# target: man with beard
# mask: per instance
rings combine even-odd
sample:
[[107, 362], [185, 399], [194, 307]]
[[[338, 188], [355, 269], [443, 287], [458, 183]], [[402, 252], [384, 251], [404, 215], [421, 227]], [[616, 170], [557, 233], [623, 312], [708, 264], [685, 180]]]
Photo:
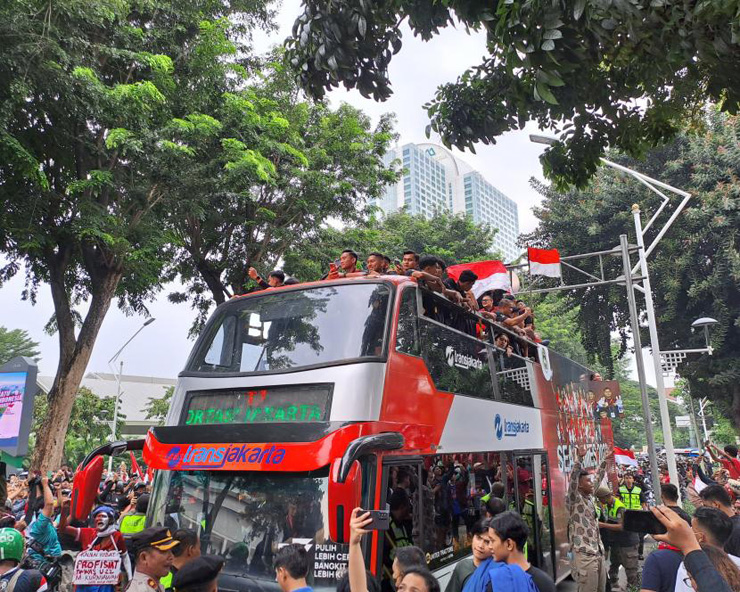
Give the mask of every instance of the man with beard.
[[[123, 536], [116, 526], [116, 514], [112, 507], [106, 506], [99, 506], [90, 514], [95, 528], [86, 527], [78, 528], [67, 525], [68, 511], [63, 511], [60, 519], [59, 530], [64, 533], [74, 537], [81, 545], [82, 551], [94, 550], [105, 551], [116, 551], [121, 555], [122, 563], [122, 572], [126, 573], [127, 578], [131, 580], [131, 564]], [[114, 592], [115, 585], [75, 585], [75, 592]]]

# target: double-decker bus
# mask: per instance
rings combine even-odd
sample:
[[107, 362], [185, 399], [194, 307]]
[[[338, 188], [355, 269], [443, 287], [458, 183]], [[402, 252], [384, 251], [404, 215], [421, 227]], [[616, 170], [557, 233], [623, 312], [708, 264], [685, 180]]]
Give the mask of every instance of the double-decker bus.
[[[506, 330], [462, 309], [403, 275], [309, 283], [262, 291], [233, 299], [217, 308], [197, 341], [178, 382], [165, 426], [151, 428], [145, 440], [129, 444], [129, 448], [143, 447], [144, 460], [157, 470], [147, 523], [197, 530], [203, 551], [227, 558], [219, 585], [223, 590], [277, 590], [271, 558], [282, 543], [304, 543], [312, 556], [311, 584], [318, 589], [331, 589], [345, 570], [349, 516], [354, 507], [390, 510], [390, 528], [367, 537], [363, 544], [368, 567], [389, 590], [389, 567], [397, 545], [414, 544], [422, 548], [430, 568], [444, 585], [458, 560], [470, 555], [470, 526], [484, 514], [480, 497], [494, 490], [529, 522], [532, 532], [527, 547], [529, 560], [559, 580], [568, 574], [567, 512], [565, 505], [567, 478], [577, 444], [589, 446], [587, 465], [596, 466], [612, 447], [611, 423], [595, 417], [588, 395], [589, 370], [545, 348], [529, 343], [529, 359], [496, 348], [493, 336]], [[80, 476], [93, 469], [92, 454]]]

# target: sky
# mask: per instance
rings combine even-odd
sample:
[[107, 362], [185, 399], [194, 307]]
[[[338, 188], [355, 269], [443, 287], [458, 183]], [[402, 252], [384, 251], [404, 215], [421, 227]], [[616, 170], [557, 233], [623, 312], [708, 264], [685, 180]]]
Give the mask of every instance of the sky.
[[[480, 62], [486, 52], [483, 33], [468, 34], [462, 29], [448, 28], [428, 43], [414, 37], [407, 28], [404, 32], [402, 50], [392, 60], [389, 73], [394, 95], [382, 104], [362, 97], [357, 91], [335, 90], [328, 97], [335, 107], [343, 101], [363, 110], [376, 122], [382, 113], [395, 112], [400, 143], [436, 141], [435, 137], [427, 139], [424, 132], [428, 119], [422, 105], [432, 98], [438, 85], [455, 80], [465, 69]], [[528, 135], [538, 131], [534, 124], [528, 124], [524, 130], [504, 134], [494, 146], [476, 146], [477, 154], [452, 150], [456, 155], [482, 173], [484, 177], [518, 204], [520, 232], [529, 232], [538, 225], [531, 208], [539, 203], [540, 197], [529, 185], [530, 177], [543, 177], [538, 157], [546, 147], [529, 142]], [[123, 373], [174, 378], [182, 369], [193, 343], [186, 335], [195, 315], [187, 304], [170, 304], [165, 297], [178, 286], [164, 288], [156, 300], [149, 305], [149, 312], [157, 320], [145, 328], [123, 352], [115, 365], [123, 361]], [[58, 345], [56, 336], [49, 336], [42, 330], [54, 311], [48, 287], [41, 286], [36, 307], [19, 298], [24, 285], [22, 274], [0, 287], [0, 326], [25, 329], [41, 346], [40, 375], [54, 375], [58, 361]], [[88, 367], [91, 372], [110, 372], [108, 361], [141, 326], [146, 318], [140, 316], [126, 317], [114, 304], [105, 319]], [[300, 0], [284, 0], [278, 16], [279, 31], [270, 35], [259, 33], [254, 40], [257, 52], [265, 52], [288, 37], [294, 20], [300, 13]]]

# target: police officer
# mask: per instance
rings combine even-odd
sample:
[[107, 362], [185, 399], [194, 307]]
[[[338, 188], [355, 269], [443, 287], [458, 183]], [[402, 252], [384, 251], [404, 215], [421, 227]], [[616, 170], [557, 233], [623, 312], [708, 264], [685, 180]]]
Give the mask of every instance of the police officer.
[[[641, 487], [635, 483], [635, 477], [633, 473], [629, 472], [624, 475], [623, 483], [619, 489], [619, 494], [622, 502], [627, 510], [643, 510], [648, 508], [646, 495]], [[644, 534], [639, 534], [638, 559], [643, 560], [643, 546]]]
[[172, 548], [180, 543], [172, 537], [168, 528], [150, 527], [132, 536], [132, 544], [136, 559], [136, 567], [132, 579], [126, 588], [127, 592], [164, 592], [164, 588], [159, 580], [168, 575], [174, 559]]
[[603, 485], [596, 490], [596, 497], [601, 505], [600, 512], [600, 529], [604, 545], [608, 550], [610, 563], [609, 572], [609, 579], [612, 591], [617, 589], [619, 580], [619, 566], [624, 566], [629, 588], [640, 589], [640, 581], [638, 559], [638, 534], [624, 530], [623, 525], [625, 506], [621, 501], [614, 496], [610, 487]]
[[172, 583], [172, 587], [178, 592], [218, 592], [217, 579], [225, 561], [222, 558], [211, 555], [202, 555], [192, 560], [186, 564], [173, 576]]

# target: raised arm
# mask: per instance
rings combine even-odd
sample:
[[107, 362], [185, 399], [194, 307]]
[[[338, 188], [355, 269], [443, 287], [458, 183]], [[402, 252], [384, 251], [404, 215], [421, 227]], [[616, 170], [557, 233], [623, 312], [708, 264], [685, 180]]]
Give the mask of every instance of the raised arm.
[[370, 524], [372, 520], [369, 513], [359, 508], [355, 508], [350, 519], [350, 533], [348, 565], [350, 592], [368, 592], [367, 581], [364, 558], [362, 553], [361, 544], [363, 535], [372, 533], [364, 527]]
[[605, 477], [606, 473], [608, 460], [614, 455], [613, 450], [608, 454], [606, 455], [599, 466], [597, 476], [596, 487], [601, 484]]
[[573, 463], [569, 479], [569, 483], [566, 501], [566, 503], [569, 513], [578, 501], [578, 492], [579, 476], [582, 470], [583, 457], [585, 457], [586, 451], [585, 445], [579, 445], [576, 450], [576, 461]]
[[656, 540], [665, 542], [679, 549], [684, 554], [684, 562], [687, 570], [697, 584], [697, 592], [731, 592], [730, 586], [710, 561], [702, 549], [690, 525], [674, 512], [664, 505], [650, 509], [656, 517], [666, 528], [668, 533], [660, 535], [652, 535]]
[[41, 480], [43, 495], [44, 504], [42, 510], [42, 514], [48, 518], [50, 518], [53, 516], [54, 506], [54, 498], [49, 485], [49, 481], [48, 477], [43, 477]]
[[701, 462], [699, 462], [695, 465], [697, 474], [702, 482], [708, 485], [716, 484], [716, 481], [710, 477], [703, 471], [701, 466]]

